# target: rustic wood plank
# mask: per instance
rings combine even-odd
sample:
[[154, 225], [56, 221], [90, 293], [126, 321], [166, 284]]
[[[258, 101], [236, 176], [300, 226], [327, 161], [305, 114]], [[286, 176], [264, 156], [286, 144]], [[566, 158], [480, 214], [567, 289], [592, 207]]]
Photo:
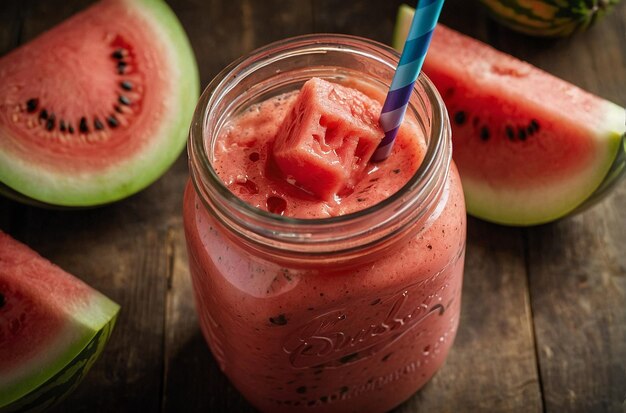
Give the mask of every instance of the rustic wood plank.
[[19, 44], [22, 27], [24, 20], [25, 5], [17, 2], [3, 2], [0, 6], [0, 56], [2, 56]]
[[622, 412], [626, 379], [626, 314], [624, 310], [624, 294], [626, 290], [626, 259], [624, 254], [626, 219], [626, 185], [622, 185], [609, 199], [588, 212], [552, 225], [542, 226], [529, 231], [530, 259], [529, 263], [531, 295], [546, 408], [547, 412]]
[[196, 55], [203, 87], [207, 85], [212, 78], [228, 64], [251, 50], [283, 38], [311, 32], [311, 8], [309, 2], [291, 1], [286, 3], [280, 0], [265, 0], [261, 3], [253, 0], [208, 0], [203, 2], [183, 1], [167, 1], [184, 25]]
[[397, 0], [389, 0], [376, 2], [364, 1], [324, 0], [312, 0], [314, 9], [314, 32], [342, 33], [366, 37], [388, 44], [390, 43], [396, 16], [399, 5], [407, 1]]
[[[3, 56], [18, 45], [20, 41], [21, 31], [24, 20], [25, 8], [25, 4], [16, 2], [2, 2], [0, 5], [0, 56]], [[17, 216], [18, 212], [16, 204], [5, 198], [0, 195], [0, 230], [10, 233], [17, 229], [19, 220]]]

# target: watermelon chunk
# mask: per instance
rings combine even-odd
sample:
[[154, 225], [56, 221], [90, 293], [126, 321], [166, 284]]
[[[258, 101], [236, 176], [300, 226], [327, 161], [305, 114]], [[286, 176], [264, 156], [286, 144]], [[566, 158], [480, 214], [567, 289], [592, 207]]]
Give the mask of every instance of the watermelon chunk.
[[[619, 155], [624, 149], [625, 113], [622, 107], [585, 91], [535, 67], [439, 24], [433, 36], [423, 69], [439, 90], [450, 114], [454, 149], [453, 157], [461, 175], [468, 212], [477, 217], [497, 223], [511, 225], [531, 225], [545, 223], [565, 216], [584, 205], [586, 200], [596, 198], [597, 191], [610, 187], [624, 173], [624, 157]], [[402, 47], [414, 11], [405, 5], [400, 10], [394, 41], [394, 47]]]
[[383, 136], [383, 132], [378, 123], [381, 108], [380, 104], [357, 90], [349, 88], [317, 78], [312, 78], [304, 84], [292, 109], [279, 128], [273, 148], [273, 156], [276, 163], [289, 182], [294, 180], [296, 185], [324, 200], [331, 201], [339, 193], [354, 186]]
[[103, 295], [40, 256], [29, 248], [0, 231], [0, 411], [4, 413], [22, 411], [43, 411], [59, 401], [76, 387], [100, 354], [110, 335], [114, 325], [119, 306]]

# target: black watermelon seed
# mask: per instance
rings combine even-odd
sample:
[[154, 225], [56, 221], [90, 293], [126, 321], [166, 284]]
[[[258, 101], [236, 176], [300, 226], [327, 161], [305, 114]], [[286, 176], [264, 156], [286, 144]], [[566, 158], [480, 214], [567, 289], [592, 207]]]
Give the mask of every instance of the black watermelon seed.
[[526, 130], [522, 128], [521, 127], [518, 131], [518, 136], [520, 140], [524, 141], [526, 139], [527, 135]]
[[251, 154], [250, 152], [249, 159], [253, 162], [255, 162], [259, 160], [260, 158], [260, 154], [257, 152], [252, 152]]
[[328, 396], [322, 396], [321, 398], [320, 396], [320, 401], [323, 403], [327, 403], [328, 399]]
[[48, 112], [44, 109], [40, 111], [39, 118], [42, 119], [47, 119], [48, 117]]
[[52, 112], [47, 120], [46, 124], [46, 128], [48, 131], [52, 131], [54, 129], [55, 125], [55, 116]]
[[84, 117], [83, 117], [80, 119], [79, 128], [82, 133], [88, 133], [89, 131], [87, 123], [87, 119]]
[[119, 61], [117, 65], [117, 70], [118, 74], [124, 74], [127, 63], [123, 61]]
[[456, 124], [460, 125], [464, 124], [466, 120], [466, 116], [465, 112], [461, 111], [458, 111], [454, 116], [454, 120]]
[[124, 49], [116, 49], [111, 55], [113, 58], [118, 59], [122, 59], [124, 56]]
[[395, 174], [398, 174], [402, 171], [399, 169], [394, 169], [392, 172]]
[[33, 113], [36, 111], [38, 104], [38, 99], [34, 98], [30, 99], [26, 102], [27, 110], [28, 113]]
[[131, 102], [130, 101], [126, 96], [122, 95], [120, 95], [118, 100], [119, 100], [120, 103], [124, 105], [130, 105]]
[[349, 389], [348, 386], [342, 386], [340, 389], [340, 393], [342, 394], [347, 393]]
[[121, 113], [122, 113], [122, 110], [120, 106], [116, 105], [115, 104], [114, 108], [116, 112]]
[[302, 394], [306, 393], [307, 390], [306, 386], [301, 386], [296, 389], [296, 391], [297, 393]]
[[531, 125], [535, 132], [538, 131], [539, 131], [540, 126], [537, 120], [533, 119], [532, 119], [530, 123], [530, 127]]
[[108, 125], [112, 128], [116, 128], [119, 124], [117, 119], [116, 119], [114, 115], [110, 115], [107, 119], [107, 121]]
[[94, 121], [94, 126], [96, 130], [100, 130], [104, 129], [104, 126], [98, 118], [95, 118]]
[[5, 304], [5, 298], [3, 294], [1, 292], [0, 295], [0, 308], [2, 308]]
[[65, 120], [60, 120], [60, 130], [61, 132], [65, 132], [66, 130], [66, 125], [64, 121]]
[[513, 128], [510, 126], [506, 126], [505, 130], [507, 137], [511, 140], [513, 140], [515, 138], [515, 134]]
[[358, 352], [341, 357], [340, 360], [339, 358], [340, 363], [344, 364], [349, 362], [357, 358], [358, 356]]
[[485, 126], [484, 126], [481, 128], [480, 135], [481, 140], [486, 141], [489, 139], [490, 135], [489, 129]]
[[389, 353], [385, 355], [382, 359], [383, 362], [388, 360], [389, 358], [392, 354], [393, 353]]
[[132, 90], [133, 84], [132, 86], [132, 82], [128, 81], [122, 81], [121, 83], [120, 81], [120, 86], [125, 90], [129, 91]]
[[278, 325], [282, 326], [287, 324], [287, 320], [284, 314], [281, 314], [275, 317], [270, 317], [269, 320], [272, 324]]
[[73, 126], [71, 125], [69, 125], [68, 128], [69, 133], [71, 134], [75, 133], [73, 132], [75, 131]]

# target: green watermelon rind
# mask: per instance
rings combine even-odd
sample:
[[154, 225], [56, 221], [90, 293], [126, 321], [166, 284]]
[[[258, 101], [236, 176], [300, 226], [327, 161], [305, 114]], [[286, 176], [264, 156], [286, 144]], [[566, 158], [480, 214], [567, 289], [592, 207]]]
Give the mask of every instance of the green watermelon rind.
[[[471, 215], [492, 223], [511, 226], [527, 226], [545, 224], [584, 210], [589, 206], [596, 203], [608, 195], [610, 191], [595, 192], [600, 189], [603, 182], [611, 170], [621, 147], [622, 136], [617, 132], [608, 132], [595, 138], [599, 142], [595, 147], [603, 151], [604, 155], [596, 156], [594, 165], [588, 166], [585, 170], [586, 174], [581, 173], [573, 183], [559, 187], [553, 186], [547, 188], [543, 193], [511, 190], [504, 188], [490, 188], [487, 182], [461, 177], [464, 191], [467, 212]], [[621, 170], [610, 179], [615, 182], [621, 179], [625, 172]], [[559, 202], [549, 202], [557, 197]], [[585, 179], [580, 178], [583, 174]]]
[[0, 394], [0, 413], [25, 412], [34, 412], [43, 411], [64, 398], [77, 386], [101, 353], [107, 342], [114, 327], [120, 306], [98, 292], [94, 291], [87, 308], [83, 307], [76, 309], [72, 323], [62, 334], [72, 335], [73, 343], [65, 348], [60, 353], [48, 348], [43, 360], [39, 361], [41, 365], [34, 373], [13, 382], [9, 385], [4, 385]]
[[492, 18], [502, 24], [514, 30], [527, 35], [541, 37], [564, 37], [589, 28], [599, 19], [611, 10], [611, 8], [620, 0], [610, 0], [605, 6], [591, 5], [584, 1], [560, 3], [553, 0], [542, 0], [536, 4], [544, 4], [548, 7], [554, 8], [554, 14], [550, 16], [542, 16], [535, 13], [530, 9], [521, 4], [518, 0], [480, 0]]
[[176, 16], [163, 0], [127, 0], [129, 7], [138, 8], [144, 17], [152, 23], [150, 29], [154, 34], [154, 40], [166, 45], [167, 55], [162, 58], [177, 63], [168, 65], [171, 71], [170, 76], [176, 75], [171, 90], [177, 92], [168, 106], [170, 113], [170, 122], [163, 122], [161, 128], [156, 135], [151, 137], [149, 147], [111, 168], [84, 176], [33, 168], [31, 164], [8, 153], [0, 152], [0, 179], [4, 184], [29, 198], [48, 204], [75, 207], [102, 205], [123, 199], [145, 188], [155, 181], [173, 164], [185, 147], [191, 118], [199, 95], [199, 75], [197, 65], [191, 46], [184, 30]]
[[404, 46], [405, 41], [407, 37], [414, 14], [415, 9], [406, 4], [401, 4], [398, 9], [396, 18], [396, 22], [393, 33], [392, 40], [392, 46], [396, 51], [401, 52]]

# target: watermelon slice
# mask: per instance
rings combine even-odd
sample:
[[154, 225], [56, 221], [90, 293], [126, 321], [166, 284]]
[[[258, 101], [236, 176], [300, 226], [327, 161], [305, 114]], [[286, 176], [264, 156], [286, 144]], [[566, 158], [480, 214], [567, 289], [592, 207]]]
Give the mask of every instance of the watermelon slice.
[[0, 412], [43, 411], [60, 400], [77, 386], [101, 352], [109, 337], [114, 325], [119, 306], [81, 281], [49, 262], [27, 247], [0, 231]]
[[100, 205], [124, 198], [144, 188], [162, 175], [180, 154], [185, 145], [188, 127], [199, 92], [199, 81], [196, 63], [186, 35], [176, 17], [162, 0], [103, 0], [0, 59], [0, 183], [21, 195], [14, 198], [28, 202], [75, 207]]
[[[532, 225], [552, 221], [584, 207], [587, 199], [595, 201], [624, 175], [624, 109], [615, 104], [586, 92], [537, 68], [438, 24], [423, 69], [439, 90], [450, 114], [454, 149], [453, 157], [460, 171], [469, 214], [486, 220], [507, 225]], [[412, 18], [413, 10], [406, 5], [400, 9], [394, 39], [394, 47], [401, 47]]]
[[312, 78], [303, 85], [291, 111], [280, 126], [273, 148], [273, 157], [279, 168], [289, 181], [325, 201], [331, 201], [340, 192], [352, 188], [356, 183], [384, 134], [378, 123], [381, 108], [380, 104], [357, 90], [316, 78]]

